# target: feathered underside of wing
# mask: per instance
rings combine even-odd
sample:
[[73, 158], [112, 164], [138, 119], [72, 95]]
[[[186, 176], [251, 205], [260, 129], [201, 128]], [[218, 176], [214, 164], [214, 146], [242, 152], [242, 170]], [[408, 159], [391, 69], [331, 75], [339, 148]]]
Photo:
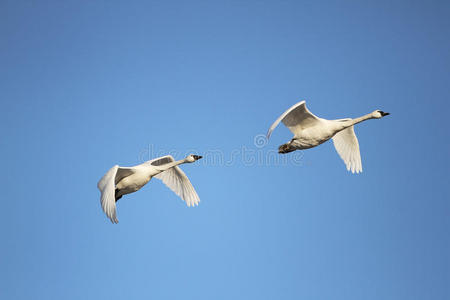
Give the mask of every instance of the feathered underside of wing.
[[199, 204], [200, 200], [194, 188], [185, 174], [178, 166], [175, 166], [154, 176], [154, 177], [159, 179], [169, 188], [183, 200], [185, 201], [188, 206], [194, 206]]
[[272, 124], [267, 133], [267, 138], [270, 138], [270, 136], [273, 131], [278, 125], [281, 121], [295, 136], [300, 131], [305, 128], [312, 126], [318, 122], [320, 119], [313, 114], [307, 109], [305, 101], [301, 101], [291, 107], [287, 110]]
[[115, 180], [115, 184], [119, 183], [122, 179], [131, 175], [135, 173], [135, 169], [130, 167], [119, 167], [116, 174]]
[[[346, 165], [347, 170], [353, 173], [358, 173], [362, 172], [362, 165], [359, 146], [358, 140], [355, 134], [353, 125], [350, 127], [339, 132], [333, 136], [332, 140], [336, 150], [339, 155]], [[346, 121], [344, 120], [338, 120], [341, 121]]]
[[115, 189], [115, 180], [117, 172], [119, 166], [115, 164], [100, 180], [97, 186], [101, 193], [100, 202], [103, 210], [112, 223], [119, 223], [116, 215]]
[[116, 214], [116, 203], [115, 194], [116, 184], [121, 180], [126, 177], [131, 175], [135, 172], [134, 168], [124, 167], [120, 167], [117, 165], [115, 165], [101, 178], [97, 185], [97, 186], [101, 193], [100, 201], [103, 210], [112, 223], [119, 223]]

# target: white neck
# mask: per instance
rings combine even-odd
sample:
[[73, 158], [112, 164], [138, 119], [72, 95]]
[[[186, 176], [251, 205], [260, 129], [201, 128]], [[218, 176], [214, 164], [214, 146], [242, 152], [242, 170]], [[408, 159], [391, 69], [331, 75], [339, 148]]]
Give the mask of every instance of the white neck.
[[156, 168], [159, 172], [160, 173], [165, 171], [169, 169], [179, 165], [187, 162], [187, 160], [185, 159], [181, 159], [183, 160], [180, 160], [172, 162], [159, 166], [156, 167]]
[[375, 118], [372, 113], [370, 113], [363, 116], [357, 118], [351, 119], [347, 121], [339, 122], [340, 123], [337, 129], [340, 131], [352, 126], [359, 123], [370, 119], [374, 119]]
[[160, 169], [162, 172], [167, 170], [171, 168], [187, 162], [186, 159], [182, 159], [182, 160], [175, 161], [161, 166], [157, 169]]
[[366, 120], [373, 119], [375, 118], [372, 113], [370, 113], [365, 115], [351, 120], [352, 121], [352, 125], [353, 125], [357, 124]]

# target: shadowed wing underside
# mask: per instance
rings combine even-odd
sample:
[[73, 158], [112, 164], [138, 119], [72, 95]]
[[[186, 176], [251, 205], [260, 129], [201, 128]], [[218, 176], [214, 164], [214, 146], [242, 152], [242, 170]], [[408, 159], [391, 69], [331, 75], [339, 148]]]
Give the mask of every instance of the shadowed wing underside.
[[272, 124], [267, 133], [267, 138], [269, 138], [272, 132], [278, 125], [280, 121], [295, 135], [303, 129], [314, 125], [319, 119], [307, 109], [305, 101], [301, 101], [291, 107], [287, 110]]
[[115, 165], [101, 178], [97, 185], [98, 188], [101, 192], [101, 196], [100, 200], [102, 208], [105, 213], [110, 220], [114, 223], [119, 223], [116, 215], [115, 186], [120, 180], [134, 173], [134, 168], [120, 167]]

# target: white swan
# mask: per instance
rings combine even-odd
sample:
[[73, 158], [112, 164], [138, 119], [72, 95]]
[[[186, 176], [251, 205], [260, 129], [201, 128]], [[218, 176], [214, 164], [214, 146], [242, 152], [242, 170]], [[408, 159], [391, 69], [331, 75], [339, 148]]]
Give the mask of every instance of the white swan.
[[186, 202], [188, 206], [197, 206], [200, 200], [196, 192], [185, 173], [177, 166], [184, 163], [192, 163], [203, 157], [196, 155], [189, 155], [185, 159], [176, 161], [169, 155], [154, 159], [133, 167], [121, 167], [117, 165], [113, 166], [100, 180], [97, 185], [101, 193], [100, 201], [104, 212], [113, 223], [119, 223], [116, 214], [116, 202], [124, 195], [138, 191], [154, 177], [159, 179]]
[[321, 144], [332, 138], [336, 150], [346, 165], [347, 169], [353, 173], [357, 173], [362, 172], [362, 166], [358, 141], [354, 131], [354, 125], [363, 121], [370, 119], [379, 119], [390, 114], [379, 110], [377, 110], [371, 113], [358, 118], [352, 119], [327, 120], [313, 115], [306, 107], [305, 101], [301, 101], [290, 108], [286, 111], [272, 124], [267, 133], [268, 139], [281, 120], [285, 124], [294, 135], [291, 141], [279, 147], [279, 153], [288, 153], [297, 150], [312, 148]]

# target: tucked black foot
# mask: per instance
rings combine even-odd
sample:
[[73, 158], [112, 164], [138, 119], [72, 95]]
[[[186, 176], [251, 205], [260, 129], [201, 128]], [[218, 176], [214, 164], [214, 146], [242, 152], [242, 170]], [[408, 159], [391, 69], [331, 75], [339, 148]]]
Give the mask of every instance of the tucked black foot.
[[283, 154], [284, 154], [297, 150], [297, 148], [295, 148], [295, 147], [290, 144], [292, 143], [287, 143], [285, 144], [284, 144], [280, 146], [279, 145], [278, 153]]
[[120, 190], [116, 189], [115, 190], [115, 202], [116, 202], [123, 197], [121, 196], [123, 195], [119, 196], [118, 195], [118, 191]]

